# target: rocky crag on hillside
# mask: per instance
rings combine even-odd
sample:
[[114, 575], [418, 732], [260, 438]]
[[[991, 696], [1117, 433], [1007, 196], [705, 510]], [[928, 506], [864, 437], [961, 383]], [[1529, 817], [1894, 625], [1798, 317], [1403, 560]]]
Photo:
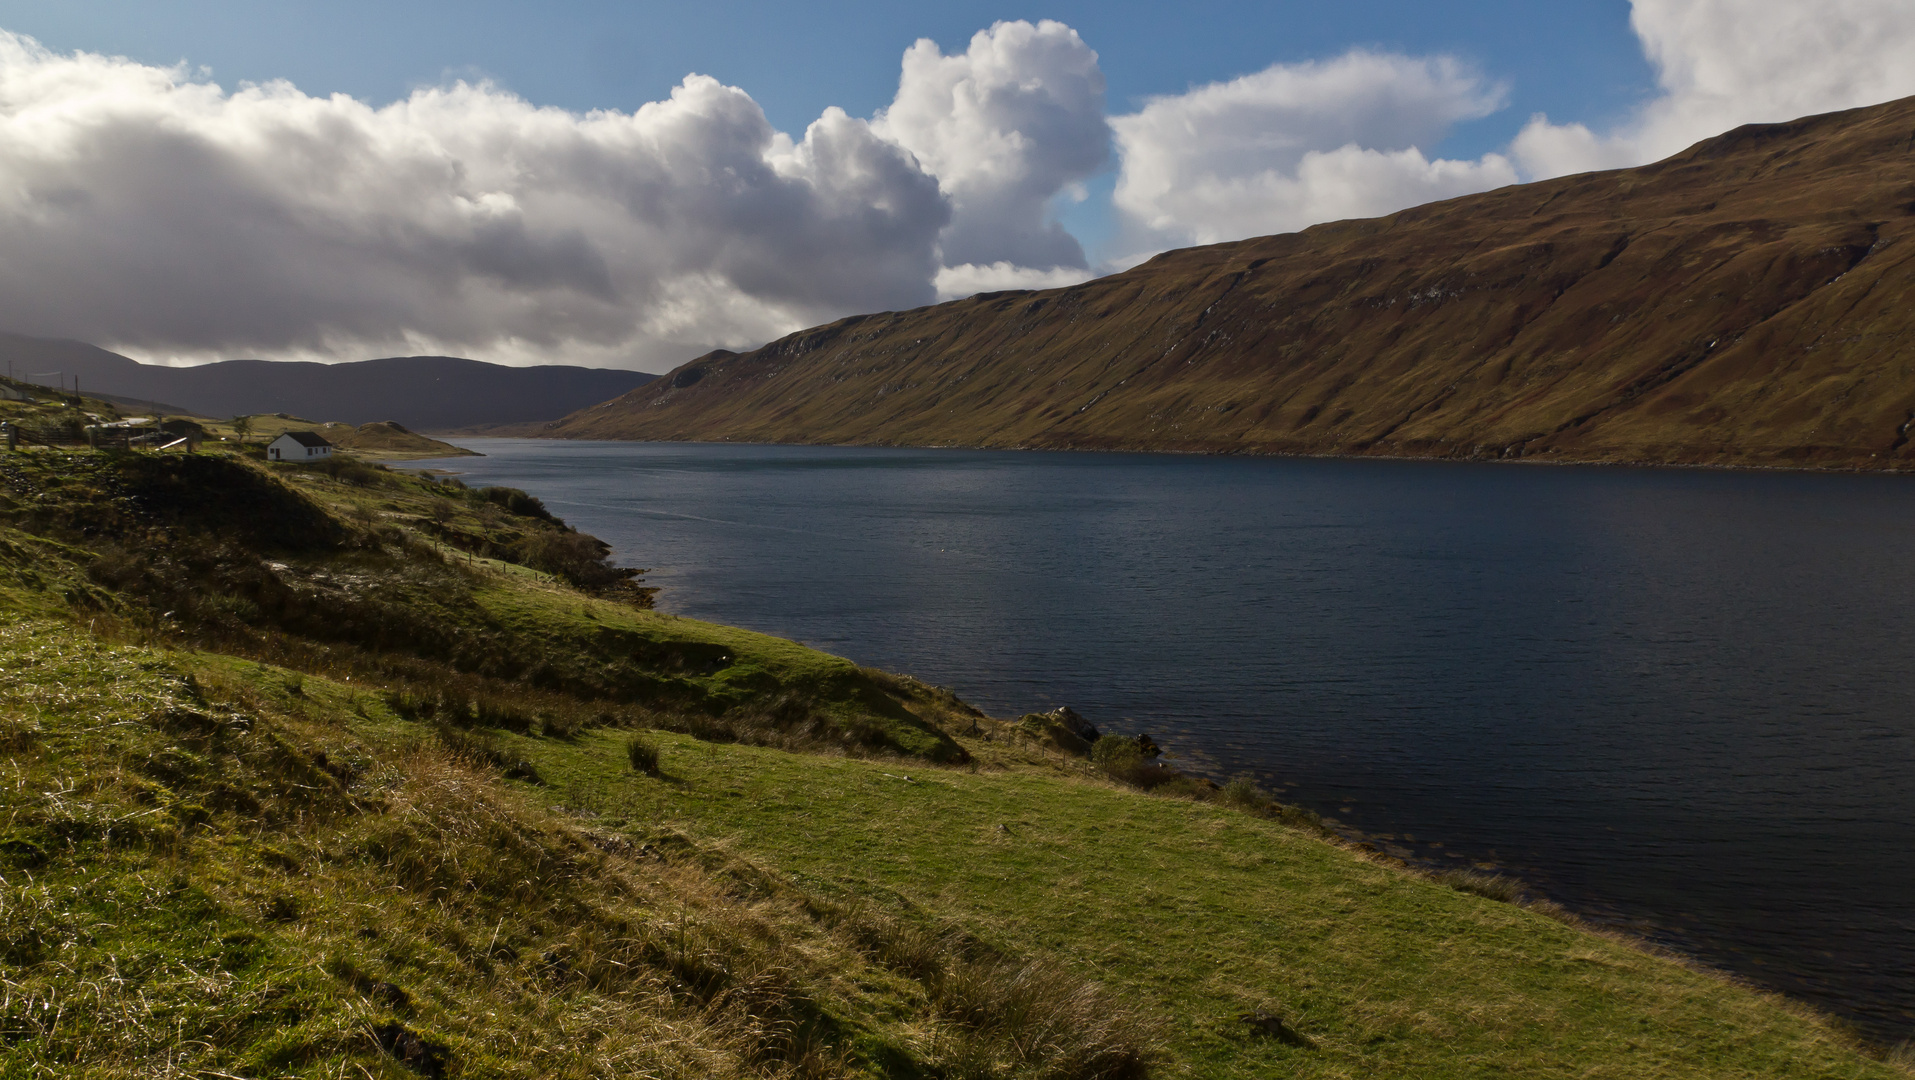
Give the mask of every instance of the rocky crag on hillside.
[[994, 293], [911, 311], [854, 317], [794, 334], [746, 354], [713, 352], [646, 386], [545, 428], [550, 437], [982, 446], [1897, 468], [1915, 464], [1908, 434], [1915, 412], [1915, 233], [1915, 98], [1880, 106], [1731, 131], [1654, 165], [1529, 184], [1291, 234], [1170, 252], [1123, 273], [1061, 290]]

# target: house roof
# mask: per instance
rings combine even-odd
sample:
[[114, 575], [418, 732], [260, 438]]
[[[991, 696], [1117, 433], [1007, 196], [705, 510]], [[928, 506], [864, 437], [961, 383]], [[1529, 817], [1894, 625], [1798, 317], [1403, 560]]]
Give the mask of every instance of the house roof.
[[333, 445], [326, 439], [314, 432], [308, 431], [286, 431], [279, 438], [289, 438], [306, 447], [329, 447]]

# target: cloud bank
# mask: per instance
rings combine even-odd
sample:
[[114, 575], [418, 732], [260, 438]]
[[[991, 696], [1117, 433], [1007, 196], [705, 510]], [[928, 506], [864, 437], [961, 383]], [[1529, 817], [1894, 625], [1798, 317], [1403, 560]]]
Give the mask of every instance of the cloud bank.
[[1122, 163], [1114, 199], [1135, 247], [1143, 254], [1180, 244], [1207, 243], [1300, 228], [1323, 221], [1377, 214], [1521, 181], [1648, 163], [1740, 124], [1783, 120], [1915, 95], [1915, 3], [1895, 0], [1632, 0], [1631, 24], [1658, 74], [1659, 93], [1610, 131], [1533, 117], [1506, 151], [1470, 160], [1431, 159], [1428, 154], [1457, 125], [1503, 108], [1505, 89], [1449, 57], [1418, 58], [1357, 50], [1327, 62], [1272, 66], [1261, 73], [1151, 100], [1133, 115], [1112, 118]]
[[1418, 58], [1356, 50], [1332, 61], [1273, 66], [1253, 75], [1150, 100], [1138, 113], [1112, 119], [1123, 159], [1113, 201], [1142, 236], [1163, 246], [1204, 243], [1298, 229], [1319, 221], [1384, 213], [1412, 204], [1516, 181], [1515, 168], [1501, 155], [1472, 161], [1429, 160], [1422, 149], [1440, 142], [1455, 124], [1500, 110], [1507, 92], [1450, 57]]
[[[484, 83], [424, 89], [384, 108], [275, 83], [227, 90], [177, 70], [84, 53], [55, 55], [24, 36], [0, 35], [0, 330], [84, 339], [150, 359], [202, 360], [236, 356], [336, 359], [443, 352], [506, 362], [567, 362], [665, 369], [710, 346], [744, 347], [847, 313], [911, 306], [985, 290], [1066, 285], [1165, 248], [1284, 231], [1562, 173], [1647, 162], [1733, 126], [1867, 104], [1915, 93], [1915, 6], [1901, 0], [1633, 0], [1632, 24], [1658, 74], [1657, 93], [1606, 131], [1534, 117], [1505, 151], [1462, 161], [1435, 155], [1454, 128], [1504, 108], [1507, 87], [1455, 58], [1359, 50], [1151, 98], [1129, 115], [1107, 116], [1099, 57], [1070, 27], [1053, 21], [996, 23], [951, 56], [924, 40], [904, 52], [895, 101], [867, 120], [831, 108], [796, 136], [775, 130], [747, 92], [698, 75], [631, 113], [545, 109]], [[1115, 160], [1113, 206], [1126, 256], [1092, 265], [1053, 210]]]
[[973, 277], [1025, 278], [1085, 264], [1076, 242], [1043, 217], [1047, 199], [1102, 165], [1108, 152], [1096, 55], [1062, 24], [1005, 23], [977, 35], [966, 55], [943, 57], [926, 41], [907, 53], [897, 104], [869, 122], [830, 108], [797, 139], [775, 130], [746, 92], [699, 75], [632, 113], [543, 109], [486, 84], [432, 88], [380, 109], [342, 95], [314, 98], [283, 82], [228, 91], [172, 70], [94, 54], [56, 55], [20, 35], [0, 34], [0, 328], [82, 339], [150, 357], [194, 360], [243, 355], [336, 359], [439, 351], [513, 362], [565, 361], [660, 368], [711, 345], [746, 346], [845, 313], [932, 303], [948, 264]]
[[1554, 125], [1542, 114], [1531, 119], [1511, 148], [1527, 176], [1537, 178], [1644, 163], [1673, 154], [1699, 141], [1745, 123], [1785, 121], [1808, 115], [1879, 103], [1915, 93], [1915, 4], [1895, 0], [1632, 0], [1631, 24], [1656, 70], [1660, 93], [1623, 124], [1600, 134], [1581, 124]]

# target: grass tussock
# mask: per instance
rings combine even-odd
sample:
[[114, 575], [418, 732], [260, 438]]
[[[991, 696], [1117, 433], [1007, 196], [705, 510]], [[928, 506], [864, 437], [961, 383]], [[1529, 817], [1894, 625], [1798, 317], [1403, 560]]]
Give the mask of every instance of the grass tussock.
[[931, 1009], [943, 1023], [928, 1042], [946, 1077], [1018, 1076], [1054, 1080], [1142, 1080], [1163, 1060], [1160, 1022], [1139, 1012], [1101, 987], [1052, 962], [1006, 955], [955, 925], [934, 926], [917, 919], [854, 905], [834, 912], [838, 932], [875, 961], [923, 985]]
[[625, 745], [626, 756], [633, 771], [649, 775], [657, 775], [660, 767], [660, 752], [656, 741], [642, 734], [635, 734], [627, 738]]

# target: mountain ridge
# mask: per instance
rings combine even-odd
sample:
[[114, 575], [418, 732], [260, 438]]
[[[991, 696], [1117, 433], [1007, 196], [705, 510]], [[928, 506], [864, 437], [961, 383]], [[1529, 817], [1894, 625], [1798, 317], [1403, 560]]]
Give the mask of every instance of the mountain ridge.
[[57, 373], [69, 386], [76, 375], [88, 393], [103, 392], [123, 400], [174, 403], [172, 408], [214, 418], [284, 412], [357, 425], [393, 419], [415, 430], [437, 431], [487, 425], [547, 421], [635, 387], [655, 377], [641, 372], [556, 365], [518, 368], [455, 357], [395, 357], [331, 364], [244, 359], [180, 368], [146, 364], [83, 342], [0, 333], [0, 362], [10, 363], [19, 376]]
[[1857, 110], [1735, 129], [1652, 165], [1513, 186], [1368, 219], [1329, 223], [1294, 233], [1166, 252], [1131, 270], [1062, 289], [992, 293], [912, 311], [853, 316], [741, 353], [711, 352], [638, 389], [545, 426], [547, 437], [934, 445], [1898, 468], [1915, 465], [1915, 303], [1915, 162], [1915, 97]]

